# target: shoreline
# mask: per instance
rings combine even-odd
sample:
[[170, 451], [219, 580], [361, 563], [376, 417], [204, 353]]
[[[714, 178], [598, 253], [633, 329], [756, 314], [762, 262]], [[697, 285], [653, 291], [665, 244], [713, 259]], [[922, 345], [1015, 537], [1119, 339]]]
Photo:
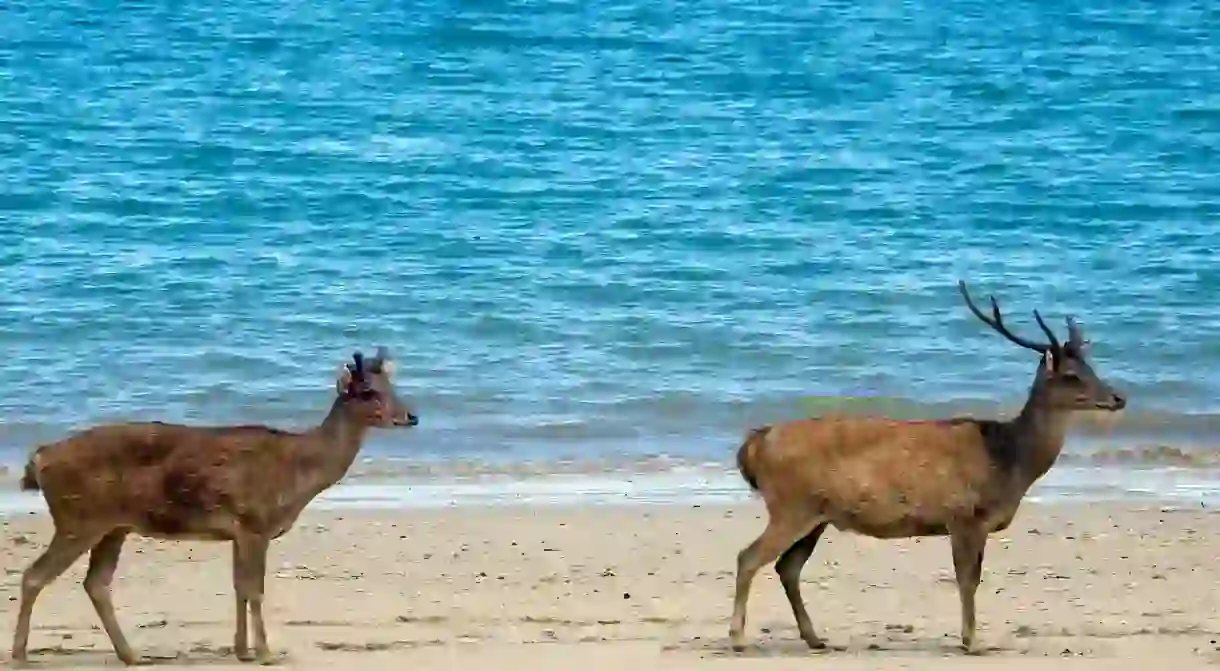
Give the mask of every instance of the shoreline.
[[[616, 506], [494, 507], [399, 511], [306, 511], [295, 529], [271, 545], [266, 609], [271, 645], [288, 653], [293, 668], [499, 668], [503, 669], [620, 668], [625, 664], [667, 669], [798, 669], [821, 663], [849, 669], [926, 668], [929, 661], [953, 669], [982, 666], [1025, 671], [1063, 668], [1135, 670], [1156, 663], [1207, 669], [1220, 660], [1214, 558], [1220, 550], [1220, 516], [1213, 511], [1113, 504], [1027, 505], [1009, 529], [991, 536], [979, 600], [980, 637], [988, 652], [981, 658], [964, 656], [957, 648], [958, 607], [948, 544], [943, 538], [884, 541], [831, 531], [802, 573], [802, 590], [816, 627], [831, 647], [827, 652], [810, 652], [797, 638], [794, 621], [773, 570], [760, 571], [752, 588], [745, 653], [730, 652], [726, 637], [736, 553], [763, 530], [766, 516], [761, 503], [633, 508]], [[233, 636], [230, 550], [227, 543], [167, 542], [131, 537], [125, 547], [114, 589], [119, 619], [132, 643], [161, 664], [202, 664], [221, 669], [249, 668], [226, 655]], [[117, 664], [81, 587], [86, 561], [80, 560], [38, 600], [30, 656], [39, 668], [86, 668]], [[0, 624], [12, 627], [21, 571], [49, 541], [50, 523], [44, 514], [1, 520]]]
[[[643, 505], [675, 506], [740, 504], [756, 499], [735, 470], [712, 464], [686, 464], [656, 460], [645, 471], [580, 467], [557, 473], [522, 463], [508, 469], [466, 470], [464, 475], [455, 475], [452, 463], [437, 471], [397, 469], [367, 463], [309, 504], [308, 511], [351, 510], [417, 510], [496, 507], [634, 506]], [[1220, 470], [1176, 467], [1134, 468], [1127, 466], [1080, 466], [1060, 465], [1051, 470], [1027, 495], [1024, 503], [1057, 506], [1077, 503], [1148, 504], [1201, 508], [1220, 507]], [[45, 510], [45, 504], [39, 492], [20, 492], [13, 471], [3, 475], [11, 484], [0, 488], [0, 519]]]

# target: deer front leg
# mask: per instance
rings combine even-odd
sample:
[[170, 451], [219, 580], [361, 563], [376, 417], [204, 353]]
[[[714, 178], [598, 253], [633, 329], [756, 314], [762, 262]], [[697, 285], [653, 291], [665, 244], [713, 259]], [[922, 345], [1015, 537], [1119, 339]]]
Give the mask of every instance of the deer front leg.
[[980, 651], [976, 645], [976, 614], [975, 597], [981, 577], [982, 566], [987, 535], [983, 529], [975, 527], [961, 529], [951, 531], [951, 542], [954, 565], [961, 607], [961, 640], [963, 648], [970, 654], [976, 654]]
[[234, 653], [239, 660], [245, 662], [253, 661], [254, 657], [249, 650], [248, 637], [248, 622], [247, 617], [248, 607], [246, 567], [239, 543], [235, 540], [232, 544], [232, 578], [234, 590], [236, 611], [235, 616]]
[[242, 554], [245, 595], [253, 627], [254, 647], [254, 659], [261, 664], [268, 665], [276, 663], [280, 658], [269, 647], [265, 623], [262, 610], [266, 567], [266, 557], [271, 539], [254, 535], [245, 535], [238, 543], [238, 552]]

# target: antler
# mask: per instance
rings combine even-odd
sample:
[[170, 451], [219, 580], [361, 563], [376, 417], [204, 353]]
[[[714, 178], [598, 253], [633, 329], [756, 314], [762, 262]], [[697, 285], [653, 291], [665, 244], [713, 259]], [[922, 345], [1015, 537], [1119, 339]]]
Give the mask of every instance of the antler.
[[1035, 308], [1034, 313], [1037, 322], [1050, 341], [1052, 350], [1056, 352], [1061, 351], [1061, 345], [1057, 338], [1053, 332], [1044, 321], [1037, 310]]
[[1074, 348], [1077, 353], [1083, 354], [1086, 347], [1090, 342], [1083, 338], [1082, 332], [1080, 326], [1072, 316], [1067, 316], [1065, 319], [1067, 325], [1069, 337], [1068, 340], [1068, 346]]
[[969, 294], [964, 280], [959, 280], [959, 289], [969, 309], [979, 319], [1012, 342], [1021, 346], [1044, 354], [1053, 347], [1058, 350], [1059, 344], [1036, 311], [1035, 315], [1039, 323], [1052, 339], [1050, 345], [1035, 342], [1016, 335], [1006, 328], [1002, 321], [1001, 311], [995, 297], [989, 295], [993, 316], [989, 318], [975, 305]]

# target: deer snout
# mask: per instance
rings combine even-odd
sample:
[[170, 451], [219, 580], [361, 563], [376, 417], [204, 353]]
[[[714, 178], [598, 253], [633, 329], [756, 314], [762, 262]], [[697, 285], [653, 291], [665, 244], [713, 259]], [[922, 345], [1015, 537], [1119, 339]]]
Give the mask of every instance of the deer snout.
[[1110, 399], [1103, 401], [1100, 400], [1096, 402], [1096, 408], [1100, 410], [1105, 410], [1117, 412], [1123, 410], [1127, 404], [1127, 400], [1124, 394], [1112, 391], [1109, 393]]
[[419, 416], [408, 411], [402, 419], [395, 423], [405, 426], [417, 426], [419, 423]]

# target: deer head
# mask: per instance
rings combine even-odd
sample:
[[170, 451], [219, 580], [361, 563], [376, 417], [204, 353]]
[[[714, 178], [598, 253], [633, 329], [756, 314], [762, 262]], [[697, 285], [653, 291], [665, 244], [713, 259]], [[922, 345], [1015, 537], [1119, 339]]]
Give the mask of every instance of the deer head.
[[392, 383], [393, 364], [385, 347], [379, 347], [375, 358], [367, 359], [359, 352], [353, 353], [353, 361], [342, 366], [336, 384], [336, 391], [348, 410], [368, 426], [382, 427], [401, 426], [417, 426], [419, 419], [409, 406], [399, 399]]
[[1050, 342], [1041, 343], [1013, 334], [1003, 323], [1000, 309], [995, 297], [989, 297], [992, 308], [992, 316], [988, 317], [972, 301], [964, 281], [959, 281], [959, 289], [968, 307], [976, 317], [1015, 344], [1039, 352], [1042, 356], [1030, 395], [1045, 407], [1066, 411], [1091, 410], [1119, 411], [1126, 407], [1126, 397], [1117, 392], [1105, 381], [1098, 376], [1086, 359], [1088, 341], [1084, 340], [1080, 327], [1071, 316], [1066, 318], [1068, 341], [1062, 344], [1035, 309], [1034, 317]]

